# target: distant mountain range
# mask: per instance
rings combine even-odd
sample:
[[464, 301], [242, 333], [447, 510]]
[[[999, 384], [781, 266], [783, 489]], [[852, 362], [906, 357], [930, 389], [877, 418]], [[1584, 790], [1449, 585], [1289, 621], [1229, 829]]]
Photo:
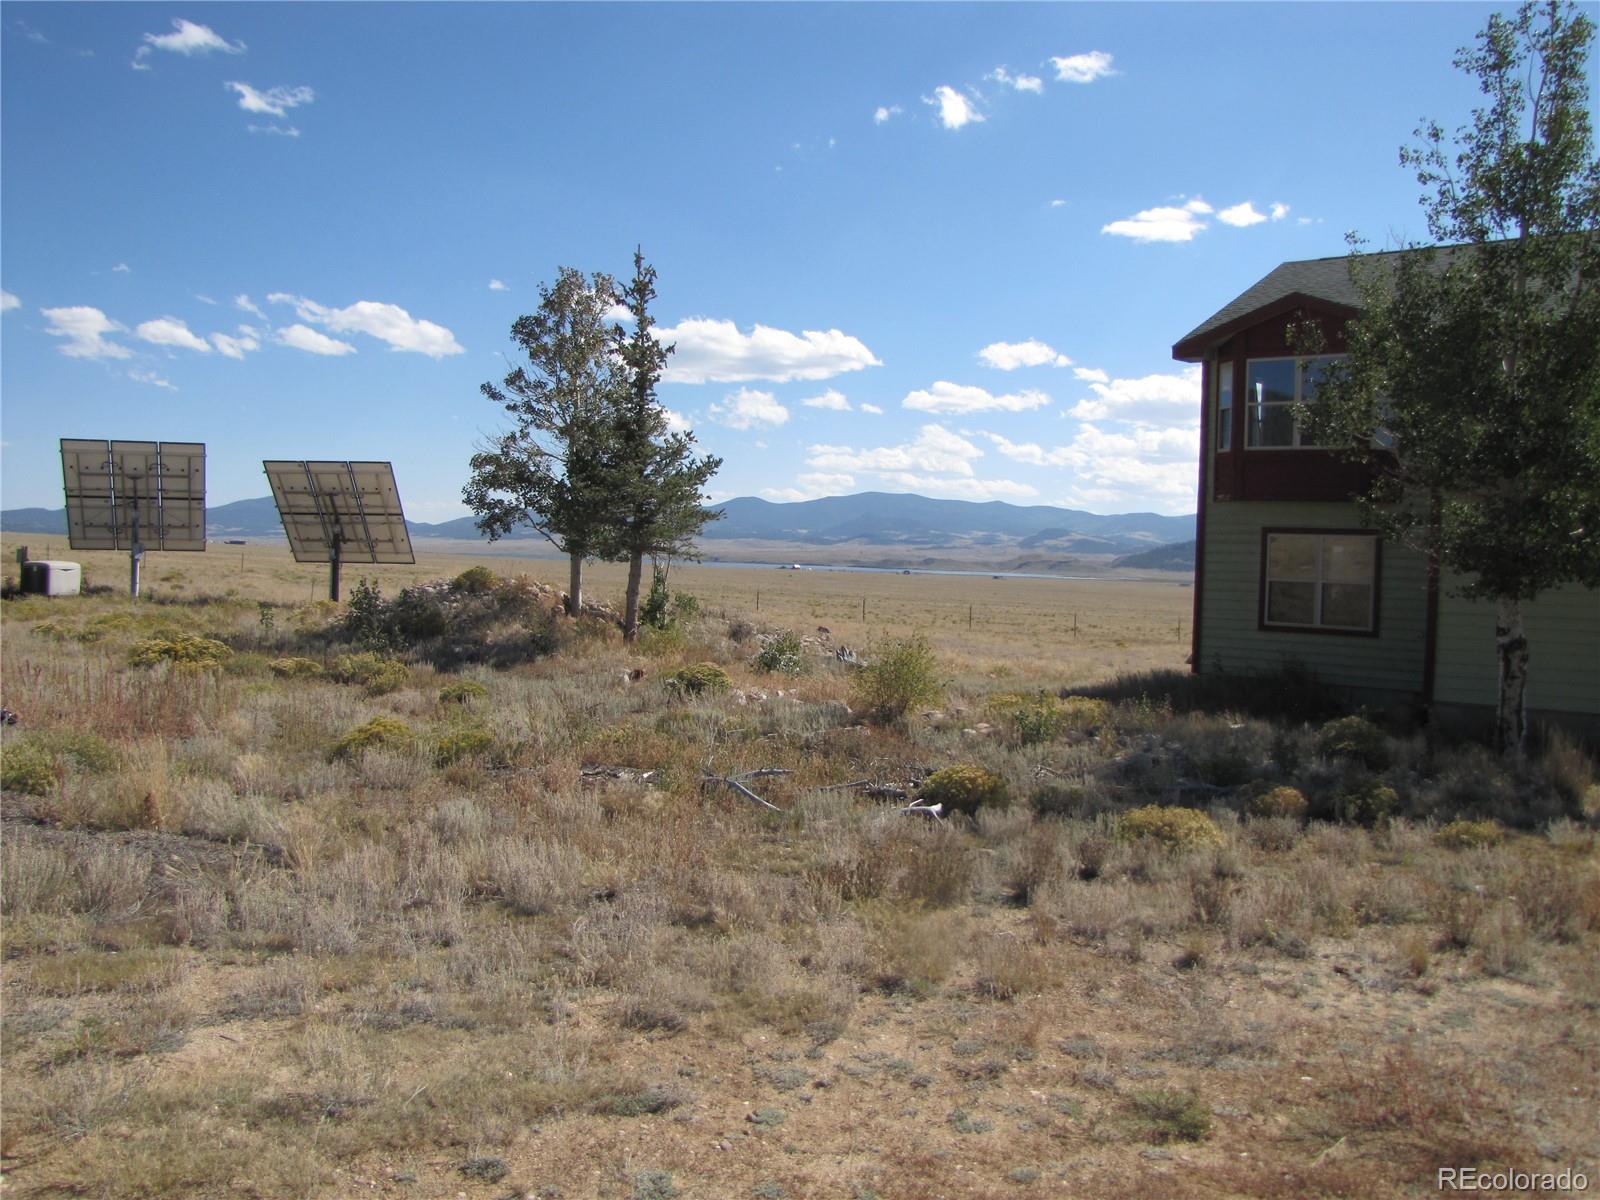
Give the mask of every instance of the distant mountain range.
[[[1128, 555], [1194, 539], [1195, 517], [1140, 513], [1103, 515], [1063, 508], [935, 499], [909, 494], [865, 493], [780, 504], [753, 497], [736, 498], [718, 506], [725, 516], [705, 527], [703, 541], [757, 541], [819, 546], [859, 545], [910, 548], [985, 548], [1074, 553], [1095, 556]], [[207, 532], [213, 539], [282, 537], [282, 527], [271, 496], [229, 503], [207, 510]], [[0, 511], [0, 527], [9, 533], [66, 534], [65, 509], [22, 508]], [[440, 523], [407, 522], [414, 539], [450, 538], [472, 540], [481, 537], [471, 516]], [[543, 537], [526, 529], [510, 536], [513, 540]]]

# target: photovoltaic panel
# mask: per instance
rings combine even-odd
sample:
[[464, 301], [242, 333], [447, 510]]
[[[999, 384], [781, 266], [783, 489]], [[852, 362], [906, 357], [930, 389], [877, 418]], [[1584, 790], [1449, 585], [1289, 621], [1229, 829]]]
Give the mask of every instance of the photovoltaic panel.
[[148, 550], [197, 551], [205, 550], [205, 447], [203, 443], [60, 439], [70, 546], [76, 550], [130, 550], [137, 544]]
[[337, 560], [345, 563], [408, 564], [416, 562], [391, 464], [387, 462], [272, 460], [263, 462], [294, 558], [300, 562], [334, 562], [334, 547], [338, 548]]

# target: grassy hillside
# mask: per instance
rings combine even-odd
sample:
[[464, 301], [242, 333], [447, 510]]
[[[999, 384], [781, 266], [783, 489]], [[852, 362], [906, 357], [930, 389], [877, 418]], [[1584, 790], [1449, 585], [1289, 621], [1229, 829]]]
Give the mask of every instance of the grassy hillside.
[[[1007, 622], [966, 630], [957, 594], [874, 593], [896, 622], [857, 642], [839, 619], [859, 598], [818, 572], [748, 605], [703, 593], [630, 649], [602, 610], [569, 621], [549, 584], [479, 570], [342, 608], [308, 598], [244, 554], [231, 584], [222, 555], [200, 557], [151, 604], [104, 596], [0, 605], [5, 705], [0, 882], [7, 1180], [19, 1195], [612, 1197], [1403, 1196], [1431, 1190], [1439, 1165], [1596, 1170], [1593, 1136], [1600, 1015], [1600, 900], [1593, 760], [1557, 739], [1525, 776], [1509, 775], [1481, 750], [1339, 718], [1302, 678], [1231, 685], [1175, 672], [1183, 644], [1162, 630], [1170, 587], [1102, 608], [1095, 634], [1067, 632], [1046, 591], [1008, 598]], [[849, 666], [833, 651], [848, 639], [869, 664]], [[919, 796], [945, 816], [904, 811]]]

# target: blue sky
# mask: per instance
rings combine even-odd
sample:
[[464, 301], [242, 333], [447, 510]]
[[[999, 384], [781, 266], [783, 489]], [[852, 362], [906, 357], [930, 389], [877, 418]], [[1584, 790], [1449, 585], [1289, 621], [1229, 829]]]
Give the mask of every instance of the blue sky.
[[507, 331], [561, 265], [626, 274], [636, 243], [660, 272], [656, 315], [679, 349], [660, 397], [724, 463], [713, 493], [787, 499], [876, 489], [1118, 511], [1192, 512], [1199, 381], [1168, 356], [1171, 343], [1282, 260], [1340, 254], [1352, 228], [1380, 246], [1426, 233], [1415, 184], [1395, 156], [1423, 116], [1460, 126], [1477, 94], [1450, 59], [1482, 26], [1493, 5], [815, 5], [5, 4], [3, 23], [0, 496], [5, 507], [61, 505], [59, 436], [206, 441], [212, 504], [267, 494], [261, 458], [390, 458], [413, 520], [458, 517], [468, 456], [504, 416], [477, 391], [514, 356]]

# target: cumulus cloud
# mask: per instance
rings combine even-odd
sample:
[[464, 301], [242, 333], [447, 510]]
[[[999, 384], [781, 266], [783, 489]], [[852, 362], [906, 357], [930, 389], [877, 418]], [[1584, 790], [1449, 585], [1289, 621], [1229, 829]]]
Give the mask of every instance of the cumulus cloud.
[[1109, 419], [1146, 421], [1163, 425], [1199, 411], [1200, 393], [1200, 368], [1194, 365], [1176, 374], [1153, 374], [1138, 378], [1113, 380], [1103, 383], [1091, 383], [1094, 398], [1081, 401], [1068, 411], [1072, 417], [1086, 421]]
[[1216, 215], [1219, 221], [1230, 226], [1239, 227], [1246, 227], [1268, 221], [1268, 217], [1255, 209], [1252, 202], [1247, 201], [1218, 211]]
[[1047, 344], [1034, 339], [1018, 343], [995, 342], [978, 351], [979, 356], [988, 366], [1007, 371], [1019, 368], [1046, 365], [1061, 367], [1071, 365], [1071, 359], [1059, 353]]
[[343, 308], [331, 308], [305, 298], [282, 293], [271, 293], [268, 302], [291, 304], [302, 321], [319, 325], [335, 333], [362, 333], [385, 342], [394, 350], [421, 353], [436, 359], [461, 353], [463, 349], [448, 329], [430, 321], [414, 318], [404, 309], [396, 305], [371, 301], [359, 301]]
[[491, 278], [487, 286], [490, 291], [509, 291], [509, 286], [498, 278]]
[[62, 338], [66, 341], [58, 348], [63, 355], [76, 358], [99, 359], [126, 359], [132, 356], [125, 346], [104, 339], [107, 334], [125, 331], [125, 327], [107, 317], [101, 310], [88, 306], [72, 306], [40, 310], [49, 324], [45, 333]]
[[692, 431], [691, 421], [684, 415], [670, 409], [663, 409], [668, 433], [687, 433]]
[[210, 340], [217, 350], [226, 357], [234, 359], [243, 359], [246, 353], [258, 350], [260, 346], [258, 331], [247, 325], [240, 325], [237, 330], [238, 336], [216, 333], [210, 334]]
[[1022, 73], [1012, 74], [1002, 65], [997, 67], [986, 77], [1014, 90], [1042, 94], [1043, 82], [1041, 78]]
[[251, 299], [247, 294], [239, 294], [233, 298], [233, 303], [238, 308], [265, 319], [265, 314]]
[[285, 117], [287, 110], [314, 102], [315, 91], [309, 86], [275, 86], [264, 91], [257, 89], [250, 84], [238, 81], [227, 81], [224, 86], [237, 94], [239, 107], [248, 112], [279, 117]]
[[177, 389], [170, 381], [152, 371], [135, 370], [128, 370], [128, 378], [134, 381], [167, 390], [176, 391]]
[[1020, 412], [1032, 410], [1050, 404], [1050, 397], [1041, 391], [1030, 389], [1012, 394], [994, 395], [980, 387], [960, 385], [944, 381], [936, 381], [930, 388], [911, 391], [901, 403], [907, 409], [926, 412], [963, 414], [990, 411]]
[[874, 415], [883, 415], [884, 409], [877, 405], [869, 403], [863, 403], [859, 406], [859, 410], [863, 413]]
[[1076, 378], [1082, 381], [1094, 383], [1109, 383], [1109, 374], [1100, 368], [1085, 368], [1079, 367], [1074, 369], [1074, 374]]
[[1284, 219], [1288, 214], [1290, 210], [1289, 206], [1280, 202], [1275, 202], [1270, 205], [1270, 218], [1274, 221], [1278, 221]]
[[674, 327], [657, 327], [657, 340], [677, 347], [663, 376], [667, 383], [819, 381], [847, 372], [882, 364], [861, 341], [838, 330], [792, 332], [756, 324], [749, 334], [741, 333], [733, 321], [704, 318], [687, 318]]
[[1113, 56], [1108, 53], [1096, 50], [1081, 54], [1062, 57], [1052, 57], [1049, 61], [1056, 67], [1058, 81], [1085, 84], [1115, 73], [1112, 66]]
[[20, 307], [21, 303], [20, 299], [14, 294], [4, 289], [0, 289], [0, 312], [7, 312]]
[[710, 405], [709, 412], [713, 420], [735, 430], [747, 430], [757, 426], [781, 426], [789, 420], [789, 411], [771, 393], [742, 388], [725, 396], [723, 401]]
[[1141, 242], [1187, 242], [1208, 226], [1199, 216], [1215, 211], [1204, 200], [1196, 198], [1180, 206], [1163, 206], [1141, 211], [1132, 217], [1112, 222], [1102, 227], [1102, 233], [1126, 237]]
[[852, 407], [846, 396], [834, 389], [828, 389], [821, 394], [801, 401], [803, 406], [834, 411], [851, 411]]
[[924, 102], [937, 108], [941, 123], [945, 129], [959, 129], [971, 123], [981, 122], [986, 119], [976, 108], [972, 100], [965, 95], [946, 85], [936, 87], [934, 97], [924, 97]]
[[1061, 198], [1055, 198], [1049, 201], [1049, 205], [1052, 209], [1064, 207], [1067, 205], [1068, 201]]
[[119, 262], [110, 269], [114, 273], [118, 273], [127, 274], [131, 273], [131, 267], [124, 262]]
[[136, 49], [132, 66], [137, 70], [151, 70], [148, 60], [153, 51], [159, 50], [189, 57], [217, 52], [240, 55], [247, 48], [242, 41], [230, 43], [208, 27], [182, 19], [172, 21], [173, 31], [165, 34], [143, 34], [143, 44]]
[[808, 472], [797, 475], [794, 486], [785, 488], [763, 488], [760, 494], [770, 499], [782, 501], [800, 501], [841, 494], [857, 486], [853, 475], [841, 473]]
[[857, 450], [847, 446], [820, 444], [808, 447], [807, 464], [815, 470], [836, 473], [872, 472], [877, 473], [913, 472], [974, 477], [972, 461], [983, 456], [982, 450], [970, 441], [938, 424], [929, 424], [921, 427], [915, 440], [897, 445]]
[[1023, 499], [1038, 496], [1038, 489], [1028, 484], [1004, 479], [950, 478], [931, 477], [910, 472], [889, 472], [881, 474], [880, 478], [886, 485], [933, 497], [960, 499], [982, 502], [1003, 499]]
[[300, 129], [294, 126], [262, 125], [250, 124], [246, 127], [250, 134], [262, 134], [286, 137], [292, 139], [298, 139], [301, 135]]
[[143, 322], [136, 327], [135, 335], [142, 340], [154, 345], [183, 348], [202, 353], [210, 353], [211, 347], [206, 341], [190, 331], [185, 322], [169, 315]]
[[904, 111], [898, 104], [890, 106], [880, 106], [875, 110], [873, 119], [876, 124], [883, 124]]
[[277, 331], [276, 340], [283, 345], [322, 356], [339, 356], [357, 352], [353, 345], [327, 336], [303, 324], [294, 324]]
[[1072, 502], [1086, 507], [1119, 509], [1156, 507], [1166, 511], [1185, 511], [1193, 506], [1198, 445], [1198, 418], [1182, 425], [1160, 426], [1137, 424], [1122, 430], [1106, 430], [1092, 424], [1083, 424], [1069, 443], [1048, 448], [1032, 442], [1013, 442], [999, 434], [984, 434], [1003, 456], [1034, 467], [1070, 470]]

